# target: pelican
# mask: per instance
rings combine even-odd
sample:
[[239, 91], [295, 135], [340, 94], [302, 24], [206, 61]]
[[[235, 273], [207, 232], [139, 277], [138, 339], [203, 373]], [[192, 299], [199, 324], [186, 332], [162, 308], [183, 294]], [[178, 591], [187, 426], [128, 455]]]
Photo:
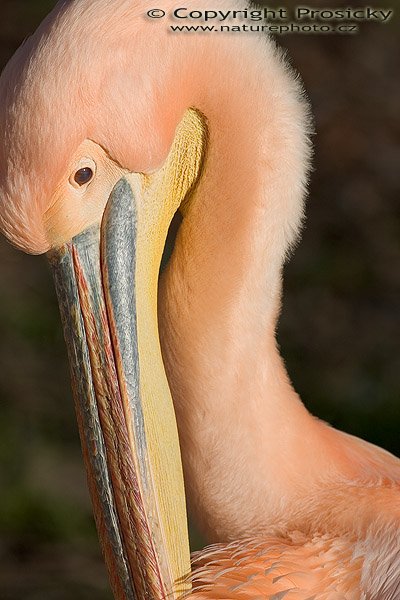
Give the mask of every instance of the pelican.
[[[273, 42], [256, 34], [233, 36], [220, 33], [173, 34], [169, 26], [176, 5], [170, 0], [157, 2], [166, 19], [150, 19], [146, 14], [151, 5], [133, 0], [74, 0], [60, 2], [9, 62], [0, 79], [0, 229], [14, 246], [34, 254], [47, 253], [54, 275], [69, 356], [78, 424], [95, 518], [114, 596], [120, 600], [188, 597], [192, 600], [266, 598], [270, 600], [397, 600], [400, 596], [400, 460], [378, 447], [334, 429], [310, 415], [292, 387], [276, 344], [275, 331], [281, 303], [282, 264], [299, 235], [310, 159], [310, 114], [300, 83]], [[190, 509], [212, 545], [193, 557], [191, 568], [186, 521], [184, 481]], [[168, 229], [177, 210], [182, 219], [170, 260], [160, 277], [160, 264]], [[213, 9], [206, 0], [186, 1], [187, 12]], [[220, 0], [220, 10], [242, 9], [237, 0]]]

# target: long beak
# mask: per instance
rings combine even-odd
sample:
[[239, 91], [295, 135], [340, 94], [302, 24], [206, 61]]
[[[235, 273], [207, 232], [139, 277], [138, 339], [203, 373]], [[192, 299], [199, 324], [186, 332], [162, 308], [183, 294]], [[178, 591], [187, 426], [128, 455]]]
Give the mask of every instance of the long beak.
[[[190, 565], [183, 483], [178, 440], [172, 403], [164, 373], [158, 339], [156, 316], [156, 272], [150, 274], [138, 259], [138, 208], [132, 188], [126, 178], [118, 182], [109, 198], [101, 226], [89, 229], [62, 247], [49, 253], [58, 296], [71, 368], [71, 374], [81, 441], [96, 522], [114, 594], [118, 600], [175, 598], [188, 589], [183, 577], [190, 571]], [[140, 307], [146, 304], [152, 306], [149, 314], [142, 316]], [[155, 389], [152, 379], [159, 381]]]

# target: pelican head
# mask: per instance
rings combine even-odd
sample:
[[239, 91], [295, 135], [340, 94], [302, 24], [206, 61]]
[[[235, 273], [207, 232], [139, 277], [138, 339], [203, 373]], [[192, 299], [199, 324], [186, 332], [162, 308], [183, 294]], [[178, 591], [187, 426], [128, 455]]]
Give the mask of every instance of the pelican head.
[[[273, 43], [248, 35], [234, 41], [237, 60], [232, 61], [232, 38], [172, 35], [166, 25], [148, 19], [141, 3], [130, 0], [78, 0], [60, 3], [9, 62], [0, 79], [0, 228], [14, 246], [33, 254], [46, 253], [52, 266], [69, 354], [78, 423], [96, 521], [115, 596], [120, 599], [175, 597], [188, 589], [182, 578], [190, 569], [184, 490], [175, 416], [161, 355], [157, 318], [157, 286], [161, 259], [169, 226], [178, 208], [184, 216], [197, 213], [205, 199], [219, 196], [210, 209], [214, 219], [223, 221], [228, 210], [224, 203], [262, 188], [262, 196], [278, 198], [269, 207], [272, 225], [278, 233], [271, 259], [271, 297], [279, 303], [279, 275], [283, 259], [299, 228], [307, 167], [306, 111], [297, 82], [287, 70]], [[259, 116], [263, 107], [262, 141], [247, 133]], [[230, 225], [241, 227], [236, 205], [231, 204]], [[272, 175], [267, 184], [259, 179], [263, 169]], [[251, 103], [249, 113], [242, 111], [243, 96]], [[166, 13], [173, 8], [173, 2], [162, 0]], [[250, 201], [241, 215], [257, 208]], [[258, 173], [250, 175], [255, 162]]]

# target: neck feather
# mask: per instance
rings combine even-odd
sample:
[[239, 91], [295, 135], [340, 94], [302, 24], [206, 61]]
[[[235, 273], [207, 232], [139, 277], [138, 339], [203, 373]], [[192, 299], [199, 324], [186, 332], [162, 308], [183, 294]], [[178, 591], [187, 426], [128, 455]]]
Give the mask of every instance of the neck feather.
[[[275, 327], [280, 304], [281, 272], [285, 255], [298, 233], [302, 217], [304, 188], [308, 164], [307, 111], [294, 77], [287, 69], [273, 44], [258, 39], [238, 49], [239, 59], [234, 59], [231, 44], [222, 44], [218, 52], [199, 73], [190, 103], [206, 116], [209, 136], [203, 173], [184, 215], [172, 258], [161, 282], [159, 297], [160, 330], [164, 361], [175, 405], [183, 452], [183, 460], [189, 504], [200, 519], [204, 530], [215, 540], [237, 535], [259, 526], [255, 509], [245, 511], [249, 519], [236, 520], [244, 512], [233, 502], [228, 508], [224, 498], [234, 498], [242, 487], [240, 480], [248, 469], [269, 470], [270, 481], [272, 460], [266, 467], [264, 457], [280, 446], [276, 440], [294, 413], [306, 420], [308, 415], [291, 386], [276, 348]], [[266, 490], [248, 485], [245, 493], [240, 491], [241, 500], [249, 507]], [[260, 463], [260, 444], [266, 448]], [[256, 420], [264, 423], [263, 428], [254, 427]]]

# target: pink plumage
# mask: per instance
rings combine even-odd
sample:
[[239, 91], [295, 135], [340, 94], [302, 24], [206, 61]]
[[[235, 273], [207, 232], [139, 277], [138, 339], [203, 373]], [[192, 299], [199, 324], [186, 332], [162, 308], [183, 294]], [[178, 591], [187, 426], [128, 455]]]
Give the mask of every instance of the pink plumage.
[[[98, 143], [118, 164], [131, 171], [151, 172], [162, 165], [183, 112], [193, 106], [207, 117], [209, 140], [205, 169], [179, 232], [172, 258], [160, 282], [159, 319], [163, 356], [177, 416], [189, 505], [207, 536], [218, 543], [194, 557], [192, 600], [239, 600], [262, 598], [273, 600], [397, 600], [400, 596], [400, 460], [371, 444], [332, 429], [309, 414], [292, 387], [275, 342], [275, 327], [280, 308], [282, 265], [300, 230], [310, 153], [308, 108], [299, 83], [272, 42], [257, 35], [171, 35], [166, 26], [145, 19], [143, 4], [129, 0], [81, 0], [60, 5], [12, 61], [1, 79], [0, 226], [11, 241], [25, 250], [40, 253], [51, 247], [45, 219], [51, 194], [68, 165], [69, 154], [86, 138]], [[219, 9], [242, 9], [237, 0], [222, 0]], [[208, 2], [188, 0], [187, 7], [212, 9]], [[176, 4], [162, 0], [156, 4], [170, 14]], [[21, 85], [14, 73], [23, 69], [26, 76]]]

